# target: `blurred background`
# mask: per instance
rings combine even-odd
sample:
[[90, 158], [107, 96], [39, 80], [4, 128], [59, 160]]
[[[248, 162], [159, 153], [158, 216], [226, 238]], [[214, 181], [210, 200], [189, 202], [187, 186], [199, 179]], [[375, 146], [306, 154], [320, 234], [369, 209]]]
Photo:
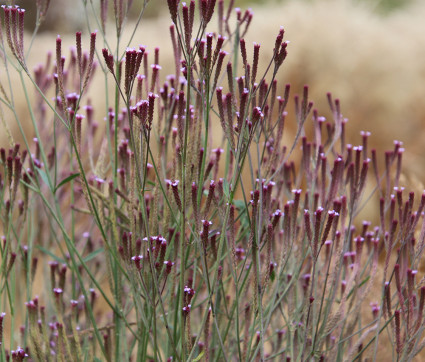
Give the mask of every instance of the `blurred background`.
[[[366, 5], [369, 11], [385, 16], [395, 11], [399, 11], [407, 8], [420, 1], [416, 0], [314, 0], [234, 0], [235, 6], [245, 8], [250, 7], [254, 8], [286, 5], [290, 3], [304, 3], [306, 5], [319, 2], [336, 3], [349, 3], [362, 6]], [[41, 31], [77, 31], [85, 21], [82, 15], [84, 8], [82, 1], [76, 1], [72, 2], [65, 0], [50, 0], [48, 15], [47, 13], [46, 21], [41, 28]], [[24, 0], [6, 1], [2, 0], [0, 4], [4, 4], [8, 5], [15, 4], [26, 9], [29, 13], [27, 17], [33, 19], [26, 24], [28, 29], [32, 30], [35, 25], [37, 3], [47, 3], [48, 0]], [[149, 0], [144, 17], [156, 17], [166, 11], [167, 5], [166, 0]], [[132, 9], [130, 17], [136, 18], [138, 14], [138, 10], [142, 7], [144, 0], [132, 0]], [[99, 0], [94, 0], [89, 3], [93, 3], [95, 8], [99, 4]], [[231, 0], [225, 0], [228, 4]]]
[[[310, 97], [321, 115], [330, 118], [326, 97], [327, 92], [340, 99], [344, 116], [348, 119], [349, 141], [356, 145], [361, 143], [360, 130], [369, 130], [372, 134], [370, 140], [374, 147], [383, 150], [392, 149], [394, 139], [402, 141], [406, 149], [406, 175], [415, 175], [419, 179], [425, 177], [425, 160], [422, 156], [425, 150], [425, 23], [423, 19], [425, 12], [425, 1], [412, 0], [235, 0], [235, 6], [245, 9], [250, 6], [254, 12], [254, 17], [247, 37], [248, 51], [252, 51], [252, 41], [260, 42], [262, 65], [267, 64], [271, 57], [275, 38], [281, 25], [286, 29], [286, 40], [290, 41], [287, 60], [278, 78], [281, 88], [288, 82], [292, 87], [292, 95], [300, 93], [306, 83], [310, 88]], [[82, 1], [51, 0], [45, 21], [29, 55], [28, 62], [30, 69], [44, 59], [48, 50], [54, 51], [56, 34], [61, 34], [67, 47], [73, 45], [75, 31], [84, 30], [88, 45], [87, 20], [96, 28], [96, 23], [85, 17]], [[162, 78], [164, 78], [172, 62], [169, 37], [162, 30], [171, 23], [165, 0], [150, 0], [132, 45], [143, 44], [152, 49], [159, 44], [161, 51]], [[35, 25], [36, 13], [36, 2], [44, 3], [48, 0], [22, 0], [14, 2], [26, 9], [26, 23], [29, 40]], [[142, 6], [143, 0], [134, 0], [128, 23], [135, 23]], [[99, 7], [99, 0], [86, 2], [97, 11]], [[110, 0], [109, 12], [112, 19], [112, 0]], [[0, 143], [5, 143], [4, 137], [0, 137]], [[294, 110], [292, 103], [288, 111]]]

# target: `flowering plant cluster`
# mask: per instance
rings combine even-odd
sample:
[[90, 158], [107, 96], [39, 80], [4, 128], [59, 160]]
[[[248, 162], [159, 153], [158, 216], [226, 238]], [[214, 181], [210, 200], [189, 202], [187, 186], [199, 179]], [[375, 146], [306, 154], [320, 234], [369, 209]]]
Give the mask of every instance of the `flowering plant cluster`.
[[[30, 141], [15, 110], [15, 85], [1, 86], [1, 106], [12, 110], [24, 144], [17, 143], [9, 131], [10, 146], [0, 148], [0, 221], [1, 225], [0, 320], [1, 359], [14, 361], [153, 360], [220, 360], [263, 361], [376, 359], [382, 348], [390, 350], [394, 360], [410, 360], [423, 349], [425, 281], [417, 276], [425, 244], [425, 196], [405, 191], [401, 183], [403, 147], [398, 141], [380, 163], [376, 150], [370, 147], [370, 134], [362, 131], [357, 147], [346, 142], [347, 121], [342, 115], [339, 100], [327, 94], [333, 120], [322, 118], [309, 99], [307, 85], [300, 96], [294, 95], [296, 133], [286, 130], [291, 87], [278, 85], [278, 73], [287, 55], [288, 42], [284, 40], [284, 28], [278, 30], [271, 59], [264, 67], [260, 62], [261, 44], [248, 45], [244, 39], [253, 18], [252, 10], [243, 11], [221, 0], [188, 1], [167, 0], [171, 21], [169, 30], [174, 57], [174, 72], [163, 78], [159, 48], [121, 46], [131, 1], [113, 0], [117, 46], [113, 48], [107, 38], [109, 0], [101, 0], [99, 10], [84, 2], [87, 13], [93, 11], [100, 30], [91, 34], [87, 51], [83, 46], [84, 35], [78, 31], [69, 56], [63, 53], [61, 36], [56, 39], [56, 55], [48, 54], [46, 62], [29, 71], [24, 44], [24, 10], [17, 7], [3, 7], [2, 63], [10, 73], [13, 67], [20, 76], [35, 135]], [[91, 102], [96, 69], [105, 78], [105, 110], [97, 109]], [[361, 220], [364, 208], [373, 209], [377, 216], [371, 221]], [[24, 78], [31, 80], [36, 96], [29, 97]], [[49, 5], [39, 0], [41, 17]], [[144, 1], [139, 20], [148, 4]], [[209, 30], [217, 19], [216, 31]], [[95, 120], [104, 117], [104, 124]]]

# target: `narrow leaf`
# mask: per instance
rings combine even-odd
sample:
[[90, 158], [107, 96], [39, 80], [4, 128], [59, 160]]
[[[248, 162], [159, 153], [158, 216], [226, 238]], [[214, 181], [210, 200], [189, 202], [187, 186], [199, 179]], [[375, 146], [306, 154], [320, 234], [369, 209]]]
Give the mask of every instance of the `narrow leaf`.
[[74, 173], [62, 180], [55, 188], [53, 193], [55, 194], [60, 187], [61, 187], [72, 180], [80, 175], [80, 173]]

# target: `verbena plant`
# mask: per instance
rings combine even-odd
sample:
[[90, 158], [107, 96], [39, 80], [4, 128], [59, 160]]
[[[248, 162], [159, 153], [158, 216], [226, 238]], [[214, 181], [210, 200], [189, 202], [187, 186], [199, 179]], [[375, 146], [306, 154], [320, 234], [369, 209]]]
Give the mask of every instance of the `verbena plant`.
[[[28, 70], [24, 38], [24, 9], [3, 7], [1, 111], [13, 115], [25, 144], [15, 143], [9, 131], [10, 146], [0, 148], [1, 179], [0, 202], [1, 225], [0, 322], [1, 360], [67, 361], [224, 360], [361, 360], [366, 356], [375, 360], [384, 347], [395, 360], [409, 360], [419, 353], [423, 347], [425, 285], [416, 275], [425, 244], [424, 195], [417, 201], [413, 192], [407, 194], [399, 183], [403, 150], [399, 141], [385, 156], [383, 173], [379, 172], [376, 151], [368, 146], [369, 133], [362, 132], [359, 146], [348, 145], [345, 138], [346, 121], [341, 114], [339, 101], [328, 95], [333, 121], [321, 117], [308, 99], [308, 87], [295, 100], [296, 134], [283, 137], [290, 90], [289, 84], [278, 97], [278, 72], [288, 54], [283, 28], [279, 29], [270, 63], [259, 68], [260, 44], [247, 45], [244, 38], [253, 14], [215, 0], [189, 1], [167, 0], [173, 25], [161, 31], [170, 33], [175, 65], [174, 74], [162, 78], [158, 49], [125, 48], [123, 33], [132, 1], [100, 1], [100, 8], [84, 0], [88, 25], [94, 18], [100, 31], [91, 33], [88, 51], [83, 50], [84, 34], [76, 33], [76, 47], [65, 58], [60, 37], [56, 38], [56, 53], [33, 71]], [[96, 66], [105, 79], [105, 107], [96, 110], [96, 116], [105, 119], [105, 127], [97, 123], [89, 92], [101, 92], [100, 88], [89, 90]], [[24, 129], [17, 112], [16, 85], [9, 76], [16, 70], [34, 129]], [[377, 202], [375, 224], [361, 220], [361, 210]], [[105, 34], [106, 28], [116, 26], [115, 49]], [[39, 0], [38, 26], [49, 4]], [[107, 24], [108, 4], [113, 8], [114, 24]], [[210, 32], [212, 18], [218, 19], [216, 32]], [[13, 123], [2, 116], [6, 129]], [[34, 84], [28, 89], [26, 78]], [[145, 0], [138, 20], [147, 5]]]

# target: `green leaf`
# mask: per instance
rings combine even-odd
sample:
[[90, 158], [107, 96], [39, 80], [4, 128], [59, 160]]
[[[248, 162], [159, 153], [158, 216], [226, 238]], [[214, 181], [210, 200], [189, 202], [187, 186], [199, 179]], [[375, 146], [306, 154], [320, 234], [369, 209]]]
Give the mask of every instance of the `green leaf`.
[[47, 176], [46, 172], [38, 168], [36, 168], [36, 169], [43, 181], [49, 188], [52, 192], [51, 187], [48, 176]]
[[270, 274], [270, 280], [273, 282], [275, 279], [275, 270], [273, 270]]
[[94, 258], [94, 257], [104, 251], [104, 248], [100, 248], [96, 250], [91, 253], [84, 258], [83, 257], [84, 262], [87, 262]]
[[39, 245], [35, 247], [40, 250], [44, 253], [48, 255], [53, 259], [59, 263], [62, 264], [66, 263], [65, 262], [65, 260], [52, 253], [52, 252], [47, 249]]
[[148, 184], [152, 186], [156, 186], [156, 182], [150, 181], [152, 180], [147, 180], [147, 184]]
[[80, 173], [74, 173], [62, 180], [55, 188], [53, 192], [55, 194], [60, 187], [61, 187], [72, 180], [80, 175]]
[[196, 362], [198, 361], [202, 358], [205, 353], [205, 350], [203, 350], [196, 358], [191, 361]]
[[[369, 281], [370, 277], [371, 276], [366, 276], [366, 278], [362, 281], [361, 281], [357, 287], [358, 288], [360, 288]], [[348, 299], [351, 296], [354, 291], [354, 289], [352, 289], [349, 293], [347, 297]]]
[[246, 207], [244, 200], [234, 200], [233, 203], [239, 212], [243, 211]]
[[224, 194], [228, 199], [230, 196], [230, 190], [228, 181], [225, 178], [223, 181], [223, 190]]
[[27, 187], [33, 191], [33, 192], [38, 193], [40, 192], [40, 190], [27, 183], [21, 179], [20, 182]]
[[234, 200], [233, 202], [235, 206], [238, 211], [238, 219], [239, 219], [241, 223], [242, 229], [248, 228], [250, 224], [249, 219], [249, 215], [248, 210], [249, 204], [245, 204], [245, 200]]

